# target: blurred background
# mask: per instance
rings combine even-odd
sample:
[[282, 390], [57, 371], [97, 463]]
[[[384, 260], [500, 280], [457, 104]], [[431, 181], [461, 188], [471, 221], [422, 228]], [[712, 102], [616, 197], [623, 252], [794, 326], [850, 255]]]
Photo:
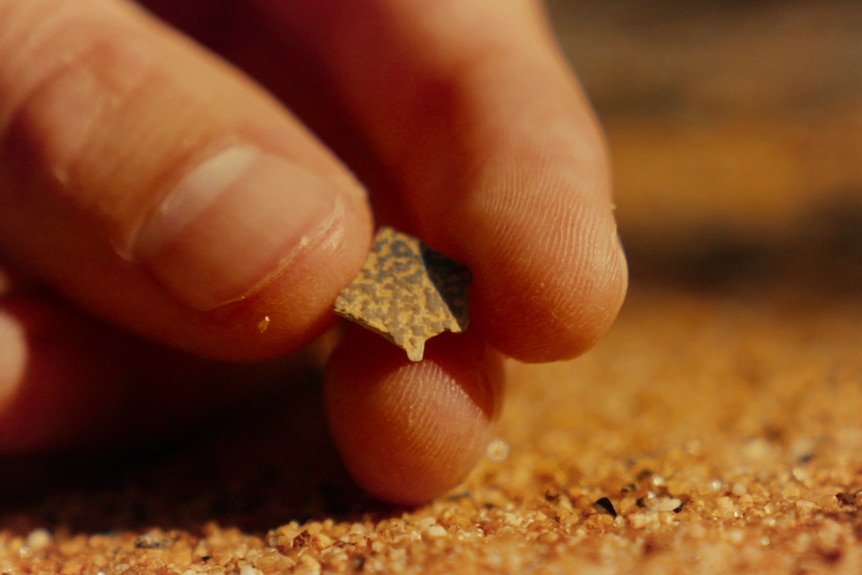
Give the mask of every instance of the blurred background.
[[547, 4], [564, 50], [576, 69], [607, 131], [615, 167], [616, 194], [621, 232], [636, 275], [655, 264], [654, 258], [687, 258], [707, 254], [725, 259], [819, 259], [825, 254], [850, 266], [862, 253], [862, 2], [834, 0], [810, 1], [548, 0]]

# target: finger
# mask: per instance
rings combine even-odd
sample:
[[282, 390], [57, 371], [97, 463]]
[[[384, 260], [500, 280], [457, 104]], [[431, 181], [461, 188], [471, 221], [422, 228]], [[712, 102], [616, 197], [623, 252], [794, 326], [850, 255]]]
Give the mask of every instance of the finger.
[[360, 329], [351, 329], [331, 359], [326, 384], [325, 397], [331, 429], [342, 457], [353, 477], [371, 494], [388, 501], [404, 504], [421, 503], [456, 485], [467, 475], [486, 448], [502, 401], [503, 372], [500, 357], [476, 337], [443, 335], [428, 342], [424, 361], [411, 363], [403, 352], [377, 335]]
[[[331, 77], [357, 122], [363, 127], [396, 182], [412, 226], [432, 246], [468, 263], [474, 271], [474, 323], [501, 351], [525, 360], [555, 360], [581, 353], [608, 329], [622, 302], [626, 286], [626, 267], [613, 218], [605, 144], [586, 100], [555, 45], [537, 2], [528, 0], [481, 0], [429, 4], [420, 0], [380, 0], [360, 3], [342, 2], [308, 3], [261, 0], [286, 27], [316, 43]], [[377, 191], [376, 204], [388, 200]]]
[[112, 0], [84, 0], [77, 2], [0, 0], [0, 251], [6, 259], [42, 278], [68, 297], [116, 323], [183, 349], [220, 358], [252, 359], [281, 354], [306, 342], [331, 320], [330, 303], [362, 266], [370, 240], [370, 214], [359, 186], [342, 167], [295, 119], [247, 80], [148, 17], [131, 4]]
[[230, 364], [204, 360], [146, 342], [72, 311], [27, 288], [0, 292], [0, 454], [46, 451], [70, 448], [114, 447], [120, 441], [165, 436], [215, 410], [265, 395], [282, 386], [290, 373], [285, 362], [264, 365]]

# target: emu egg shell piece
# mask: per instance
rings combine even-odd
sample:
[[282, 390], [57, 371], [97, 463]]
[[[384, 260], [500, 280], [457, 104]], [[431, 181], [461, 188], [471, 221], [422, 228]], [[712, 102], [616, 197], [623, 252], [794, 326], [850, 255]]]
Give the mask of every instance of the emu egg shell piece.
[[444, 331], [461, 332], [467, 328], [469, 321], [469, 287], [472, 277], [467, 267], [430, 248], [416, 238], [384, 226], [377, 233], [372, 250], [359, 276], [340, 293], [335, 303], [336, 313], [382, 335], [406, 351], [410, 360], [419, 361], [423, 358], [425, 341]]

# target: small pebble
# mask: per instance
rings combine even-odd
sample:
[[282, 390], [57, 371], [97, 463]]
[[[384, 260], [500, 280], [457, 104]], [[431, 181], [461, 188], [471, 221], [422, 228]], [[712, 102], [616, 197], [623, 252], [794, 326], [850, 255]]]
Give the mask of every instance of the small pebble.
[[438, 524], [430, 526], [423, 531], [423, 536], [434, 539], [446, 537], [448, 533], [444, 527]]
[[510, 450], [508, 443], [501, 439], [495, 439], [489, 443], [486, 449], [486, 455], [491, 461], [500, 462], [504, 461], [509, 458]]
[[27, 536], [26, 541], [26, 545], [35, 551], [43, 550], [51, 544], [53, 539], [51, 533], [46, 529], [41, 528], [31, 531]]

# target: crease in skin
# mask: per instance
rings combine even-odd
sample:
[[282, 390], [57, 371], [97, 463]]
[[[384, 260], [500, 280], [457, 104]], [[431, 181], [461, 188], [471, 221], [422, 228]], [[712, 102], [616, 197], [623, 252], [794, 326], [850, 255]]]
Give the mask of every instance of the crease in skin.
[[53, 37], [56, 26], [55, 22], [65, 17], [65, 12], [72, 3], [64, 3], [52, 11], [42, 10], [37, 1], [26, 2], [6, 1], [0, 0], [0, 21], [3, 25], [0, 29], [0, 60], [3, 64], [0, 68], [0, 92], [3, 96], [0, 100], [0, 133], [4, 133], [15, 111], [34, 88], [26, 79], [33, 74], [33, 62], [51, 62], [54, 66], [64, 67], [72, 57], [68, 51], [49, 53], [51, 58], [43, 58], [36, 48], [44, 46], [46, 37]]
[[[11, 106], [5, 111], [2, 135], [21, 139], [25, 148], [18, 150], [44, 163], [44, 170], [51, 174], [63, 193], [116, 228], [122, 228], [124, 219], [140, 218], [142, 196], [117, 185], [96, 196], [94, 190], [103, 191], [102, 181], [107, 177], [114, 181], [113, 172], [119, 164], [129, 173], [134, 172], [133, 158], [115, 158], [97, 170], [81, 171], [80, 166], [88, 163], [88, 158], [107, 146], [107, 134], [103, 126], [115, 117], [123, 115], [123, 108], [159, 80], [151, 51], [134, 32], [101, 20], [82, 10], [59, 10], [44, 22], [30, 23], [25, 17], [23, 24], [35, 30], [24, 53], [10, 59], [27, 57], [40, 64], [24, 71], [15, 85], [0, 89]], [[147, 134], [138, 133], [136, 140], [145, 141]]]
[[126, 21], [107, 10], [115, 5], [106, 3], [97, 10], [87, 10], [83, 2], [56, 3], [33, 0], [18, 3], [13, 0], [5, 2], [9, 7], [2, 14], [3, 25], [0, 29], [0, 91], [4, 96], [0, 101], [0, 133], [8, 125], [16, 110], [47, 81], [86, 60], [87, 55], [104, 49], [106, 31], [126, 41], [130, 40], [130, 30], [118, 29], [118, 23]]

